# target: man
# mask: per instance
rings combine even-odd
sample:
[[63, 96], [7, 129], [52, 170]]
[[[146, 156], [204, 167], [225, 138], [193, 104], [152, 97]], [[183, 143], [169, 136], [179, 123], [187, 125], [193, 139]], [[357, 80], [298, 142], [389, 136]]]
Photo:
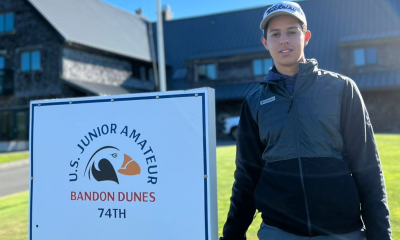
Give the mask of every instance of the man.
[[259, 88], [248, 96], [243, 104], [238, 131], [235, 179], [228, 218], [223, 231], [223, 240], [239, 240], [246, 239], [246, 232], [253, 219], [256, 209], [261, 212], [263, 222], [257, 236], [262, 240], [298, 240], [302, 239], [331, 240], [335, 239], [356, 240], [364, 239], [371, 240], [391, 240], [391, 235], [384, 180], [370, 120], [358, 88], [352, 80], [342, 75], [318, 69], [316, 59], [305, 59], [304, 48], [311, 40], [311, 33], [307, 29], [306, 18], [299, 4], [291, 2], [281, 2], [270, 7], [265, 13], [260, 27], [264, 32], [262, 43], [272, 56], [275, 65], [262, 82]]

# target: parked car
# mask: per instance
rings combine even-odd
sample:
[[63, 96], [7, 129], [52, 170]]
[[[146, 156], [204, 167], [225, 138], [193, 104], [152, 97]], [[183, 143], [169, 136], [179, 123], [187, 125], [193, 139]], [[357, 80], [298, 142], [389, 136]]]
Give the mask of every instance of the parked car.
[[237, 133], [239, 121], [240, 117], [238, 116], [234, 116], [236, 117], [231, 117], [224, 119], [224, 126], [223, 133], [229, 135], [235, 140], [237, 139]]

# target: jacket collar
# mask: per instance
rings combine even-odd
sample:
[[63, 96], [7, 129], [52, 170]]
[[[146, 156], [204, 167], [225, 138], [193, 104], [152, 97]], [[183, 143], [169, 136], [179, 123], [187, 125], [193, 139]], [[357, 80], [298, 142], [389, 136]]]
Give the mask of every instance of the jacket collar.
[[[298, 79], [299, 78], [303, 76], [307, 76], [317, 71], [318, 64], [316, 59], [308, 59], [307, 58], [306, 63], [300, 63], [299, 66], [299, 70], [297, 74]], [[283, 79], [283, 75], [277, 72], [275, 66], [268, 73], [264, 79], [259, 83], [262, 84], [278, 84], [277, 82]]]

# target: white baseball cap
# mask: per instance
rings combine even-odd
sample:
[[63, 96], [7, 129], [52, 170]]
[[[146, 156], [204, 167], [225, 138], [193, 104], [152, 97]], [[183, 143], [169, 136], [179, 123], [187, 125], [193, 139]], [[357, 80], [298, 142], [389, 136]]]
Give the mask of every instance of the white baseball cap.
[[260, 25], [260, 30], [264, 30], [266, 25], [270, 19], [271, 20], [274, 17], [281, 15], [289, 15], [295, 17], [305, 24], [307, 27], [307, 23], [305, 15], [299, 4], [294, 2], [280, 2], [273, 5], [265, 11], [264, 16], [263, 14], [263, 19]]

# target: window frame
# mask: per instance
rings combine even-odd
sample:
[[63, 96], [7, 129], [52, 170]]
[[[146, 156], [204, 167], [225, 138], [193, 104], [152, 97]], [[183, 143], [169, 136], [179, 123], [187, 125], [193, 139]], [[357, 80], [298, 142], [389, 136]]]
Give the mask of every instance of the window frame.
[[[263, 76], [267, 74], [271, 70], [274, 65], [274, 62], [272, 58], [270, 57], [266, 58], [261, 58], [253, 59], [252, 64], [252, 72], [253, 76], [257, 77], [258, 76]], [[261, 63], [261, 74], [256, 74], [255, 67], [255, 63], [256, 61], [260, 61]], [[272, 63], [271, 67], [268, 69], [265, 68], [267, 59], [269, 62], [269, 59]]]
[[[4, 71], [6, 63], [5, 61], [6, 59], [4, 55], [0, 55], [0, 59], [3, 59], [3, 66], [0, 65], [0, 71]], [[0, 78], [0, 95], [3, 95], [4, 93], [4, 83]], [[5, 74], [4, 72], [1, 74]]]
[[6, 56], [2, 55], [0, 55], [0, 59], [3, 59], [3, 66], [0, 65], [0, 70], [4, 70], [6, 65]]
[[[35, 72], [39, 72], [43, 71], [42, 64], [42, 50], [40, 49], [31, 49], [27, 50], [22, 50], [19, 54], [19, 72], [25, 74], [33, 73]], [[39, 68], [35, 69], [33, 69], [33, 53], [34, 53], [37, 52], [39, 53]], [[24, 54], [28, 54], [29, 58], [29, 63], [28, 61], [29, 69], [27, 70], [25, 70], [21, 67], [23, 67], [23, 56]]]
[[[2, 28], [0, 26], [0, 28], [2, 31], [0, 29], [0, 35], [14, 33], [16, 32], [15, 25], [15, 12], [11, 12], [13, 11], [9, 12], [4, 12], [0, 13], [0, 18], [2, 18], [3, 19]], [[11, 15], [12, 17], [12, 29], [7, 29], [7, 25], [8, 23], [7, 18], [8, 20], [7, 15]]]
[[[372, 46], [370, 47], [364, 47], [354, 48], [352, 51], [352, 56], [353, 60], [352, 62], [354, 67], [359, 68], [372, 66], [377, 65], [379, 65], [379, 52], [377, 47]], [[363, 54], [362, 64], [357, 64], [356, 59], [356, 53], [357, 51]], [[370, 51], [373, 51], [375, 56], [375, 58], [373, 59], [369, 58], [372, 56], [372, 52]]]
[[[218, 80], [218, 76], [217, 63], [203, 63], [195, 65], [197, 69], [196, 74], [196, 79], [198, 79], [200, 81], [214, 81]], [[202, 74], [201, 76], [199, 69], [204, 67], [205, 71], [205, 79]], [[209, 73], [209, 71], [212, 67], [214, 69], [213, 74], [215, 76], [211, 77], [209, 77], [213, 75]]]

